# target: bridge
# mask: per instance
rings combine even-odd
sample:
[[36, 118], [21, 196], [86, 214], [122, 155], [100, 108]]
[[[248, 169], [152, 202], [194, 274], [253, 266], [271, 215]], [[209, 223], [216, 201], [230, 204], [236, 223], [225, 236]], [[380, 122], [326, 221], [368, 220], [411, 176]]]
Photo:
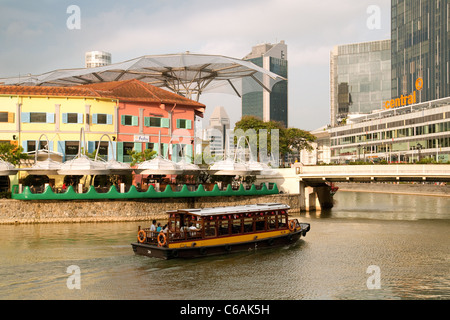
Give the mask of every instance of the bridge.
[[450, 165], [446, 164], [399, 164], [377, 165], [332, 165], [306, 166], [299, 164], [295, 164], [293, 168], [287, 169], [279, 169], [277, 175], [269, 177], [262, 177], [258, 179], [261, 181], [270, 181], [276, 183], [282, 192], [299, 194], [299, 205], [301, 211], [314, 211], [333, 207], [333, 200], [331, 194], [331, 184], [339, 182], [439, 182], [450, 182]]
[[305, 182], [310, 185], [327, 182], [391, 182], [395, 181], [418, 182], [422, 182], [426, 181], [433, 182], [450, 182], [450, 165], [444, 164], [425, 164], [421, 165], [413, 164], [389, 164], [387, 165], [338, 165], [334, 166], [330, 165], [314, 166], [295, 166], [296, 174], [300, 180]]

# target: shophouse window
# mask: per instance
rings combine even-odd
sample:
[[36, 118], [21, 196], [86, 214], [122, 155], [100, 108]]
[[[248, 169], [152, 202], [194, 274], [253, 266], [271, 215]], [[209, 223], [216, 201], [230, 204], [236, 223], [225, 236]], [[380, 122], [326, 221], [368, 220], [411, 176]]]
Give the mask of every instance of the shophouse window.
[[112, 115], [108, 114], [102, 114], [98, 113], [100, 114], [93, 114], [92, 117], [92, 124], [112, 124]]
[[31, 152], [36, 151], [36, 141], [27, 141], [26, 145], [27, 149], [27, 152]]
[[156, 117], [145, 117], [144, 120], [144, 125], [147, 127], [157, 127], [168, 128], [169, 126], [169, 120], [168, 118]]
[[105, 160], [107, 160], [108, 156], [108, 149], [109, 143], [105, 141], [103, 141], [100, 143], [100, 147], [99, 148], [99, 143], [97, 140], [95, 143], [95, 151], [96, 153], [98, 148], [98, 156]]
[[8, 122], [8, 112], [0, 112], [0, 122]]
[[191, 120], [181, 119], [177, 119], [177, 128], [182, 129], [191, 129], [192, 125], [191, 124]]
[[62, 120], [63, 118], [63, 123], [73, 124], [82, 123], [83, 123], [83, 114], [79, 113], [63, 113]]
[[78, 155], [79, 147], [79, 142], [77, 141], [66, 141], [65, 144], [65, 150], [66, 160], [68, 160], [72, 159], [76, 156]]
[[47, 114], [45, 113], [35, 112], [31, 112], [30, 115], [30, 122], [33, 123], [46, 123], [47, 121]]
[[106, 124], [107, 122], [107, 118], [106, 114], [97, 114], [97, 124]]
[[122, 115], [121, 118], [121, 124], [127, 126], [137, 126], [138, 124], [138, 118], [137, 116], [127, 115]]
[[129, 152], [132, 152], [134, 148], [134, 143], [130, 142], [124, 142], [123, 145], [123, 161], [128, 163], [133, 161], [131, 155], [129, 155]]
[[150, 117], [150, 126], [153, 127], [161, 127], [161, 118]]

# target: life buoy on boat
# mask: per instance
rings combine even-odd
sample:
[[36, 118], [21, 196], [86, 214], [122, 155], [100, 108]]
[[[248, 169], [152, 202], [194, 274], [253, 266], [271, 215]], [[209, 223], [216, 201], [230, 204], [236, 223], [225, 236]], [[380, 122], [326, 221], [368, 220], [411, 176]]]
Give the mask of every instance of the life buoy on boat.
[[291, 220], [288, 225], [289, 229], [289, 230], [294, 231], [296, 227], [296, 222], [295, 220]]
[[138, 238], [138, 242], [143, 243], [145, 242], [147, 238], [146, 234], [144, 230], [140, 230], [138, 233], [137, 238]]
[[161, 246], [159, 247], [165, 246], [167, 242], [166, 235], [162, 232], [160, 232], [157, 238], [158, 242], [158, 246]]

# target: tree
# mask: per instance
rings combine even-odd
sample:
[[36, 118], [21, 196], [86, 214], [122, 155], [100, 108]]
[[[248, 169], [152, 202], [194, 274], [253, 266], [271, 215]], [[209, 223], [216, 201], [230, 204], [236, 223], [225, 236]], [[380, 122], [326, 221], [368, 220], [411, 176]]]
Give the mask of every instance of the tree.
[[137, 163], [141, 163], [154, 158], [157, 154], [157, 152], [150, 149], [145, 149], [144, 151], [140, 152], [136, 152], [135, 150], [129, 151], [128, 152], [128, 153], [132, 158], [131, 166], [133, 166]]
[[21, 160], [25, 160], [30, 158], [27, 154], [23, 153], [24, 148], [23, 150], [22, 146], [16, 146], [9, 143], [0, 143], [0, 159], [4, 161], [8, 162], [14, 165], [16, 165], [20, 164]]
[[[288, 147], [286, 143], [285, 134], [286, 130], [281, 122], [273, 121], [265, 122], [259, 118], [254, 116], [243, 116], [241, 120], [236, 123], [234, 131], [235, 135], [235, 144], [237, 143], [240, 136], [245, 135], [247, 138], [249, 144], [257, 150], [251, 150], [259, 158], [261, 152], [266, 152], [269, 154], [276, 150], [282, 154], [288, 152]], [[262, 141], [266, 142], [267, 150], [260, 150], [264, 147], [260, 145]], [[278, 137], [274, 136], [274, 141], [277, 145], [272, 146], [272, 136], [278, 133]], [[261, 136], [262, 133], [266, 136]]]
[[[259, 156], [260, 145], [261, 138], [260, 134], [267, 133], [267, 152], [272, 154], [272, 150], [276, 150], [275, 145], [272, 149], [272, 136], [278, 129], [278, 152], [282, 155], [299, 152], [304, 149], [309, 151], [313, 150], [311, 143], [315, 141], [316, 137], [307, 131], [296, 128], [285, 128], [282, 123], [275, 121], [269, 121], [265, 122], [257, 117], [251, 116], [243, 116], [241, 120], [236, 123], [234, 132], [237, 133], [240, 128], [245, 134], [250, 135], [249, 140], [256, 137], [250, 137], [253, 132], [256, 136], [257, 155]], [[235, 138], [235, 143], [237, 143], [237, 138]]]
[[286, 131], [286, 136], [287, 144], [289, 147], [289, 153], [297, 152], [299, 154], [301, 150], [306, 149], [304, 150], [310, 151], [314, 150], [311, 143], [315, 141], [316, 137], [307, 131], [296, 128], [288, 128]]

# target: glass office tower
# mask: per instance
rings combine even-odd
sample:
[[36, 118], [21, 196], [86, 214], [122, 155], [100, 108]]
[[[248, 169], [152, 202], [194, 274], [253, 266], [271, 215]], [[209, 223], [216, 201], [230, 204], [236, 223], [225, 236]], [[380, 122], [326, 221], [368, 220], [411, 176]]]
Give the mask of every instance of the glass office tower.
[[[252, 115], [257, 117], [266, 121], [274, 120], [283, 123], [286, 128], [288, 125], [288, 84], [286, 79], [275, 84], [272, 88], [271, 92], [268, 92], [263, 89], [255, 91], [245, 88], [245, 82], [243, 89], [244, 93], [242, 97], [242, 115]], [[243, 58], [254, 63], [254, 64], [288, 79], [287, 46], [283, 40], [277, 44], [262, 44], [253, 47], [251, 53]], [[264, 84], [268, 83], [268, 79], [258, 79]]]
[[392, 83], [392, 98], [397, 98], [402, 95], [409, 94], [416, 90], [415, 83], [418, 78], [423, 78], [423, 89], [418, 92], [418, 102], [425, 102], [450, 96], [450, 0], [392, 0], [391, 9]]
[[383, 101], [391, 99], [391, 44], [390, 40], [377, 41], [344, 45], [336, 46], [331, 53], [330, 58], [330, 87], [331, 109], [331, 126], [342, 125], [349, 116], [361, 114], [368, 114], [383, 107]]

